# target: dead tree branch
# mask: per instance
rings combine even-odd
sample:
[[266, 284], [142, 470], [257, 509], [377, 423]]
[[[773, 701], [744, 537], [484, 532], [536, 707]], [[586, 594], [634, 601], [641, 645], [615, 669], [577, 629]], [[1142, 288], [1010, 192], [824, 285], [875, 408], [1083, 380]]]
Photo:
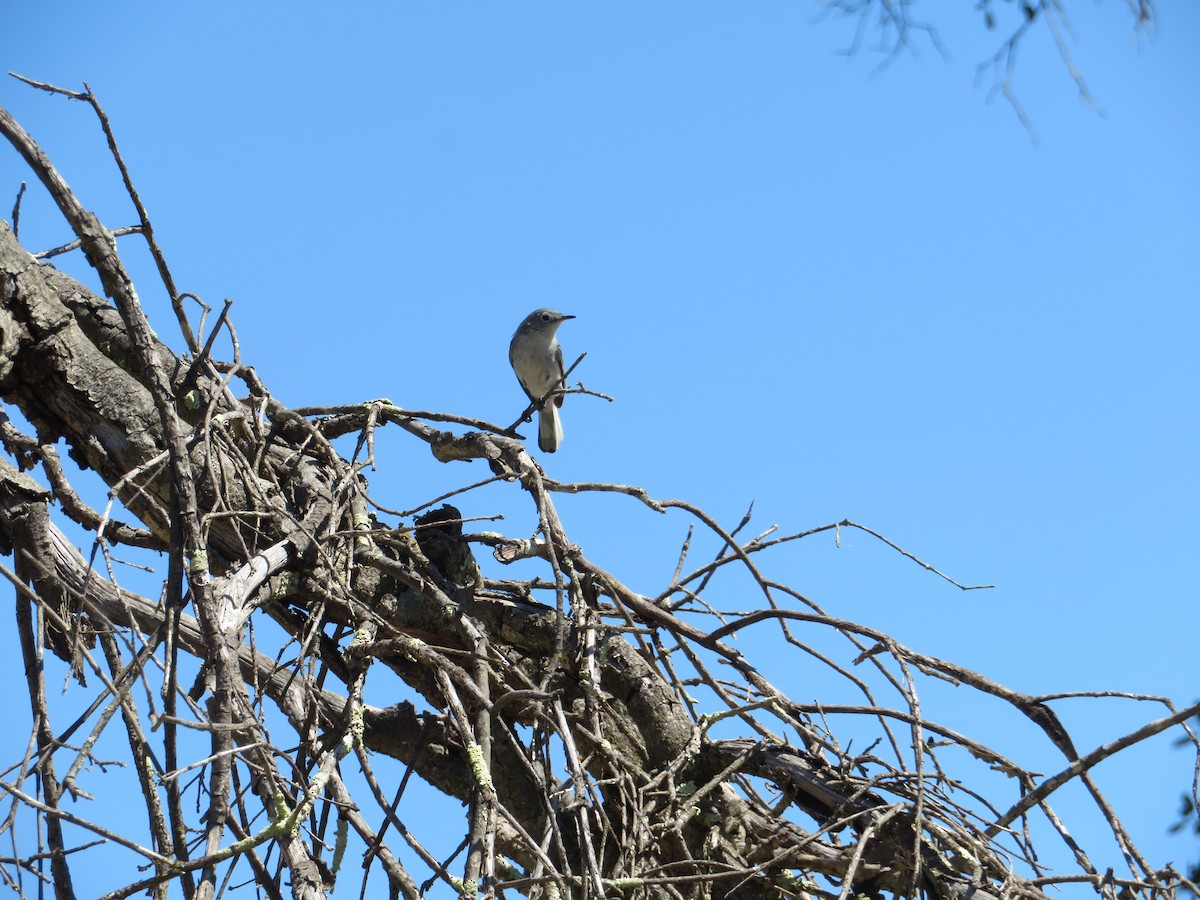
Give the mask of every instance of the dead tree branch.
[[[220, 360], [219, 341], [201, 342], [180, 314], [182, 356], [152, 332], [111, 233], [82, 204], [29, 135], [1, 109], [0, 130], [54, 197], [110, 301], [33, 256], [0, 222], [0, 395], [15, 417], [0, 424], [0, 548], [8, 555], [34, 727], [27, 752], [0, 780], [20, 858], [0, 865], [10, 884], [48, 863], [58, 896], [71, 897], [89, 858], [77, 837], [117, 843], [145, 873], [108, 874], [107, 898], [178, 888], [187, 899], [215, 897], [232, 878], [254, 878], [270, 896], [325, 897], [357, 852], [367, 878], [384, 878], [391, 896], [416, 897], [437, 881], [464, 895], [766, 898], [924, 893], [939, 900], [1046, 896], [1039, 852], [1017, 824], [1037, 814], [1057, 828], [1083, 879], [1104, 895], [1170, 896], [1180, 876], [1145, 860], [1089, 775], [1100, 759], [1186, 719], [1195, 708], [1172, 713], [1080, 757], [1047, 698], [1022, 695], [962, 666], [908, 649], [880, 630], [831, 615], [769, 575], [773, 549], [814, 534], [859, 527], [945, 580], [967, 589], [876, 532], [847, 520], [793, 535], [740, 538], [750, 513], [732, 530], [687, 501], [655, 499], [639, 486], [554, 482], [509, 430], [468, 416], [404, 409], [383, 401], [333, 408], [286, 409], [242, 358], [227, 306], [213, 331], [229, 334], [234, 358]], [[552, 498], [591, 492], [622, 493], [662, 515], [686, 519], [690, 533], [670, 582], [653, 598], [636, 593], [572, 541]], [[430, 466], [465, 460], [476, 470], [452, 496], [466, 507], [484, 485], [504, 485], [532, 504], [520, 534], [464, 534], [463, 524], [481, 518], [418, 496], [380, 505], [362, 473], [378, 465], [373, 434], [389, 425], [428, 448]], [[917, 691], [930, 678], [1004, 701], [1068, 758], [1062, 772], [1047, 779], [926, 712]], [[1109, 876], [1075, 843], [1050, 802], [1055, 789], [1076, 778], [1086, 784], [1122, 849], [1127, 873]], [[88, 764], [99, 744], [123, 746], [147, 816], [137, 834], [118, 831]], [[860, 703], [800, 701], [737, 641], [749, 635], [773, 643], [768, 653], [819, 666], [828, 680], [865, 698]], [[45, 685], [44, 648], [67, 661], [92, 698], [86, 713], [64, 728]], [[135, 554], [168, 553], [167, 575], [140, 592], [118, 584], [111, 548]], [[417, 782], [449, 800], [441, 816], [408, 799]], [[972, 788], [972, 768], [1008, 775], [1008, 793]], [[693, 534], [714, 540], [715, 555], [687, 572]], [[110, 493], [103, 513], [84, 500], [90, 470]], [[428, 826], [464, 808], [457, 845]], [[543, 574], [528, 580], [501, 577], [516, 560], [535, 559]], [[865, 748], [853, 752], [839, 729], [875, 728]], [[60, 512], [93, 543], [84, 554], [68, 539]], [[88, 90], [113, 155], [121, 160], [109, 120]], [[345, 433], [359, 436], [350, 460], [329, 442]], [[139, 239], [152, 240], [153, 228], [137, 198]], [[485, 568], [472, 550], [493, 547]]]

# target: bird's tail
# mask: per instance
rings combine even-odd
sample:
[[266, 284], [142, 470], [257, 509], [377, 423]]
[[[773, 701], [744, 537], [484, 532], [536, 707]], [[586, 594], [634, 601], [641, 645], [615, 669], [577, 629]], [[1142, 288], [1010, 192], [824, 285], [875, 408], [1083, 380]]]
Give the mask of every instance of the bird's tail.
[[551, 400], [544, 405], [539, 414], [539, 426], [538, 443], [540, 448], [543, 452], [552, 453], [556, 451], [563, 438], [563, 433], [557, 405]]

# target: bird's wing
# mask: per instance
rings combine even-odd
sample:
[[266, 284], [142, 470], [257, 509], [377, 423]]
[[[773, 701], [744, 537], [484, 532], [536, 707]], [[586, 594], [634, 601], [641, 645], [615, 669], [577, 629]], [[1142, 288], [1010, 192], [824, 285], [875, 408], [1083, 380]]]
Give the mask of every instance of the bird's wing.
[[[558, 375], [560, 379], [565, 375], [565, 371], [561, 346], [556, 343], [554, 353]], [[555, 399], [556, 405], [560, 407], [563, 405], [564, 396], [560, 394]], [[555, 387], [556, 390], [564, 388], [564, 384], [558, 383]]]

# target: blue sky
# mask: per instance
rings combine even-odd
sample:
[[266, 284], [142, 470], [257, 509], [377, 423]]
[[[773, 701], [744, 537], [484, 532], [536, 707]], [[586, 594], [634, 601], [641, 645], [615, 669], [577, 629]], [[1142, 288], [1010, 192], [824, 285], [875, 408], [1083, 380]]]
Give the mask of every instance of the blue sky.
[[[951, 659], [1025, 692], [1127, 690], [1190, 703], [1197, 697], [1195, 548], [1200, 537], [1197, 428], [1200, 234], [1199, 8], [1185, 0], [1160, 0], [1158, 35], [1137, 34], [1120, 0], [1071, 4], [1074, 55], [1103, 113], [1082, 104], [1047, 33], [1034, 30], [1021, 47], [1015, 86], [1037, 133], [1036, 143], [974, 69], [995, 51], [1009, 22], [988, 33], [970, 5], [913, 4], [939, 28], [948, 61], [923, 39], [881, 71], [872, 35], [849, 57], [855, 25], [802, 0], [754, 4], [364, 4], [335, 11], [323, 4], [84, 5], [48, 25], [42, 5], [10, 3], [0, 15], [3, 68], [70, 88], [89, 82], [106, 108], [179, 285], [216, 306], [230, 296], [244, 356], [288, 405], [391, 400], [509, 423], [524, 404], [505, 357], [510, 332], [531, 308], [550, 305], [578, 317], [559, 332], [568, 358], [588, 351], [577, 377], [616, 402], [573, 396], [564, 408], [565, 444], [543, 462], [553, 478], [641, 484], [654, 496], [687, 498], [732, 527], [753, 500], [756, 527], [800, 531], [847, 517], [872, 527], [962, 582], [997, 584], [995, 591], [960, 593], [861, 533], [809, 539], [760, 563], [835, 614], [887, 630], [923, 653]], [[654, 595], [669, 578], [688, 522], [610, 496], [561, 499], [566, 530], [587, 553], [638, 590]], [[134, 221], [89, 110], [5, 80], [0, 100], [42, 144], [83, 200], [113, 228]], [[1096, 775], [1152, 862], [1196, 858], [1193, 842], [1165, 835], [1192, 767], [1163, 736], [1099, 767]], [[398, 432], [381, 437], [374, 494], [401, 509], [486, 475], [480, 468], [435, 467]], [[1056, 707], [1086, 750], [1159, 715], [1157, 708], [1113, 699], [1060, 701]], [[1040, 738], [986, 705], [945, 699], [954, 726], [1059, 766]], [[31, 187], [21, 218], [26, 247], [55, 246], [69, 237], [40, 190]], [[528, 508], [495, 491], [460, 504], [468, 516], [510, 510], [498, 528], [523, 537], [534, 529]], [[146, 307], [168, 341], [165, 297], [135, 239], [125, 241]], [[1087, 816], [1076, 831], [1097, 861], [1120, 858]], [[16, 154], [0, 152], [0, 198], [28, 177]], [[798, 699], [822, 698], [821, 684], [786, 684]], [[420, 487], [401, 469], [420, 465]]]

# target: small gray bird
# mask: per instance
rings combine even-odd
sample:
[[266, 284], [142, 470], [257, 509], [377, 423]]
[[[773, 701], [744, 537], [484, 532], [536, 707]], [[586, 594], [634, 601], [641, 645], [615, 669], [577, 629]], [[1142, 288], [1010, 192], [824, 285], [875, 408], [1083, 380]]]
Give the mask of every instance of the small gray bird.
[[561, 323], [575, 317], [542, 307], [529, 314], [521, 323], [514, 334], [509, 348], [509, 360], [522, 387], [532, 402], [539, 403], [539, 427], [538, 444], [541, 450], [548, 453], [556, 452], [563, 435], [557, 408], [562, 406], [563, 395], [540, 401], [560, 386], [564, 375], [563, 354], [556, 338], [556, 331]]

